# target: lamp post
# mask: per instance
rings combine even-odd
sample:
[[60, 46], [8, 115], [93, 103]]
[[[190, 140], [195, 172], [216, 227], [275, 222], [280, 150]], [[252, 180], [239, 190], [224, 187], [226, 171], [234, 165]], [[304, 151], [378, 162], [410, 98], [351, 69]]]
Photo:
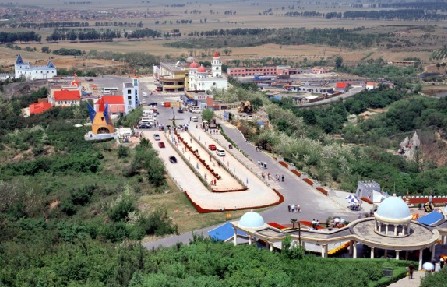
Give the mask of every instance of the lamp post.
[[298, 236], [299, 246], [301, 246], [301, 223], [297, 220], [299, 219], [294, 218], [292, 220], [291, 218], [292, 228], [293, 229], [295, 229], [295, 223], [298, 223]]

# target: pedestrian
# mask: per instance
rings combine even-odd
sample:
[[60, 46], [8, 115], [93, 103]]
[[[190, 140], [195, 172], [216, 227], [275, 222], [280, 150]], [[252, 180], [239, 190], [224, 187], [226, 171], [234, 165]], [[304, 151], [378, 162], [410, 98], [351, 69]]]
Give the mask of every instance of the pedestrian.
[[301, 212], [301, 208], [299, 204], [297, 204], [295, 205], [296, 209], [295, 212]]
[[268, 176], [268, 180], [270, 180], [270, 173], [268, 173], [267, 176]]
[[265, 179], [265, 175], [266, 174], [262, 173], [262, 178]]
[[311, 224], [312, 229], [315, 229], [316, 223], [315, 219], [312, 219]]
[[291, 212], [291, 205], [288, 205], [288, 212]]
[[284, 182], [284, 175], [281, 176], [281, 181]]
[[410, 264], [407, 269], [408, 271], [409, 279], [413, 279], [413, 275], [414, 271], [415, 268], [413, 264]]
[[315, 226], [316, 224], [315, 229], [317, 230], [320, 224], [319, 220], [316, 220], [316, 223]]

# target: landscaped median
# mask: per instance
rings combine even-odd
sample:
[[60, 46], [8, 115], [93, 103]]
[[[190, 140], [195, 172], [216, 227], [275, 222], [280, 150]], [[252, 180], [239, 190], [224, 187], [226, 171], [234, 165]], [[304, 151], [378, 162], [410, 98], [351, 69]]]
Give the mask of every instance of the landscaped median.
[[[183, 143], [179, 140], [173, 143], [170, 136], [166, 138], [169, 143], [165, 149], [159, 149], [160, 155], [165, 160], [175, 152], [183, 159], [176, 164], [167, 164], [167, 170], [173, 177], [180, 190], [184, 192], [187, 198], [198, 212], [203, 213], [240, 210], [261, 208], [276, 205], [283, 202], [284, 198], [279, 192], [268, 187], [258, 178], [254, 176], [249, 177], [249, 189], [241, 191], [223, 192], [213, 192], [211, 186], [207, 186], [208, 182], [204, 182], [204, 178], [199, 174], [203, 175], [205, 168], [201, 165], [199, 172], [196, 167], [196, 163], [200, 164], [192, 154], [184, 148]], [[233, 161], [234, 167], [245, 176], [251, 173], [241, 164]], [[194, 151], [198, 148], [201, 154], [204, 154], [202, 149], [191, 139], [191, 143]], [[220, 174], [227, 173], [222, 169], [217, 169], [217, 162], [213, 161], [216, 167], [215, 170]], [[151, 141], [156, 142], [152, 136], [148, 136]], [[225, 184], [220, 187], [225, 189]], [[220, 181], [224, 180], [224, 175]], [[191, 165], [190, 159], [193, 161]], [[203, 156], [207, 159], [209, 157]]]

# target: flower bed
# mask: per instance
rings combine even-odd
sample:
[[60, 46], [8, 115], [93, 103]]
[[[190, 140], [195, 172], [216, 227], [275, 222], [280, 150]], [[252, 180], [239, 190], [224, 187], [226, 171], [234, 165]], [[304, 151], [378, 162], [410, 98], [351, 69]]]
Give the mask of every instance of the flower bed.
[[304, 181], [310, 185], [313, 185], [313, 181], [309, 178], [306, 178], [302, 180]]
[[370, 204], [374, 204], [373, 203], [369, 198], [365, 197], [361, 197], [361, 200]]
[[288, 164], [287, 163], [283, 161], [279, 161], [279, 164], [285, 167], [286, 168], [288, 168]]
[[290, 171], [296, 175], [296, 176], [301, 177], [301, 172], [295, 169]]
[[328, 195], [328, 191], [322, 187], [318, 187], [315, 189], [321, 192], [321, 193], [327, 196]]

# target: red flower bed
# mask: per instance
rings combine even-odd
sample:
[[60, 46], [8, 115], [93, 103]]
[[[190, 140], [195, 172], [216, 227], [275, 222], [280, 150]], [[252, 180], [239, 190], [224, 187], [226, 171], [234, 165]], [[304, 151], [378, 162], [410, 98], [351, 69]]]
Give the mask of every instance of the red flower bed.
[[313, 181], [309, 178], [307, 178], [303, 179], [303, 180], [310, 185], [313, 185]]
[[293, 169], [295, 170], [290, 171], [299, 177], [301, 176], [301, 172], [298, 172], [300, 171]]
[[288, 168], [288, 164], [287, 163], [283, 161], [279, 161], [279, 164], [287, 168]]
[[267, 223], [267, 224], [275, 228], [282, 230], [287, 228], [287, 227], [282, 225], [275, 222], [271, 222]]
[[319, 187], [315, 188], [323, 194], [327, 196], [328, 195], [328, 191], [325, 189], [321, 187]]
[[361, 197], [361, 200], [370, 204], [374, 204], [373, 203], [369, 198], [365, 197]]

